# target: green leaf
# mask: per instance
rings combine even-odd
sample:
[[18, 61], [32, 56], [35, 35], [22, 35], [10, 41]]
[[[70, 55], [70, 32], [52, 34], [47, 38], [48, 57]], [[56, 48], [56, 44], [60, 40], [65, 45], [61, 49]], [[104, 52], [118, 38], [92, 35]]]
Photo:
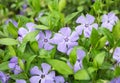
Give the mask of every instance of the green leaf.
[[114, 71], [114, 74], [116, 77], [120, 76], [120, 67], [117, 66]]
[[30, 22], [30, 19], [26, 17], [21, 15], [17, 15], [17, 19], [19, 20], [18, 23], [18, 27], [21, 27], [27, 23]]
[[10, 38], [1, 38], [0, 40], [0, 44], [5, 45], [17, 45], [19, 42], [17, 40]]
[[28, 72], [32, 61], [33, 61], [36, 56], [37, 55], [32, 55], [34, 56], [29, 57], [26, 62], [27, 62], [26, 67], [26, 71]]
[[91, 35], [90, 40], [92, 46], [95, 46], [97, 42], [98, 41], [100, 36], [99, 37], [98, 31], [94, 28], [93, 27]]
[[0, 71], [4, 71], [9, 69], [8, 64], [10, 62], [6, 61], [8, 62], [4, 62], [0, 64]]
[[105, 56], [105, 52], [100, 52], [102, 53], [97, 54], [94, 59], [93, 62], [95, 67], [99, 68], [101, 65], [102, 67], [102, 65], [104, 61]]
[[104, 36], [106, 36], [111, 46], [114, 46], [114, 39], [112, 34], [109, 30], [105, 28], [101, 28], [101, 32], [102, 32]]
[[73, 72], [71, 68], [64, 62], [59, 60], [57, 60], [53, 59], [55, 60], [49, 59], [46, 61], [57, 71], [61, 74], [65, 75], [69, 75], [74, 73]]
[[43, 30], [48, 30], [50, 28], [44, 25], [36, 25], [35, 28]]
[[11, 78], [15, 80], [18, 79], [27, 79], [27, 77], [25, 73], [19, 73], [21, 74], [14, 75], [10, 75], [10, 79]]
[[65, 8], [66, 4], [66, 0], [60, 0], [59, 3], [59, 11], [61, 11]]
[[39, 30], [35, 30], [37, 31], [30, 32], [24, 37], [23, 42], [34, 41], [39, 32]]
[[30, 41], [30, 45], [33, 51], [37, 53], [39, 49], [38, 46], [38, 42], [36, 41], [32, 41], [31, 43]]
[[69, 15], [65, 18], [65, 24], [72, 20], [79, 12], [75, 12]]
[[104, 47], [107, 41], [107, 37], [105, 36], [101, 38], [100, 38], [97, 43], [95, 47], [95, 48], [100, 49]]
[[43, 25], [49, 26], [47, 25], [49, 25], [48, 22], [49, 24], [48, 17], [49, 16], [43, 16], [38, 19]]
[[15, 38], [17, 38], [18, 34], [17, 29], [10, 21], [9, 24], [7, 28], [10, 34]]
[[90, 80], [90, 79], [88, 72], [84, 69], [80, 69], [82, 70], [77, 71], [74, 76], [75, 79], [78, 80]]
[[120, 40], [120, 20], [115, 26], [113, 29], [113, 35], [114, 39], [118, 40], [119, 38]]
[[70, 63], [72, 63], [74, 65], [76, 61], [77, 57], [77, 47], [74, 47], [70, 53], [69, 58]]

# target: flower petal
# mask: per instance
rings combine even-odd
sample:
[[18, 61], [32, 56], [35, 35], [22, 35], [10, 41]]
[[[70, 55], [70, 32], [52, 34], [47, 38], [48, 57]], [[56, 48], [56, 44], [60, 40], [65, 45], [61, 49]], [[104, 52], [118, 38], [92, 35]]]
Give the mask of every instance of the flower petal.
[[44, 63], [41, 64], [43, 72], [44, 73], [47, 75], [51, 68], [52, 67], [48, 64]]
[[84, 28], [84, 26], [82, 25], [80, 25], [75, 28], [75, 29], [78, 34], [81, 35]]
[[71, 48], [78, 45], [78, 42], [70, 42], [67, 44], [69, 49], [70, 48]]
[[40, 40], [38, 41], [39, 47], [39, 48], [43, 48], [43, 44], [44, 45], [42, 40]]
[[20, 28], [18, 31], [18, 34], [23, 37], [29, 32], [24, 28]]
[[31, 22], [29, 23], [27, 23], [26, 26], [28, 28], [29, 32], [34, 31], [36, 29], [34, 28], [35, 24]]
[[20, 80], [16, 80], [16, 83], [26, 83], [26, 81], [21, 79]]
[[41, 79], [40, 76], [32, 76], [30, 79], [30, 83], [39, 83], [40, 79]]
[[95, 23], [91, 25], [93, 29], [94, 28], [97, 29], [98, 28], [98, 24], [96, 23]]
[[55, 79], [55, 83], [64, 83], [65, 81], [63, 77], [61, 76], [56, 76]]
[[94, 16], [93, 16], [89, 14], [87, 14], [86, 17], [88, 24], [92, 24], [93, 23], [95, 19]]
[[89, 38], [91, 34], [91, 30], [90, 30], [86, 28], [85, 30], [84, 28], [84, 36], [87, 38]]
[[81, 60], [83, 59], [85, 55], [85, 51], [84, 51], [80, 49], [78, 49], [77, 52], [77, 57], [80, 61]]
[[82, 68], [82, 61], [79, 62], [77, 60], [74, 66], [74, 72], [76, 72]]
[[52, 44], [46, 43], [44, 46], [45, 50], [50, 50], [54, 48], [54, 46], [50, 45]]
[[71, 29], [68, 27], [64, 27], [66, 28], [61, 28], [59, 32], [60, 33], [63, 35], [68, 37], [68, 35], [69, 37], [71, 33]]
[[85, 24], [86, 22], [86, 18], [83, 16], [81, 16], [77, 18], [76, 23], [78, 23]]
[[35, 66], [30, 70], [30, 74], [33, 75], [41, 75], [42, 72], [41, 71], [37, 66]]
[[41, 31], [40, 30], [39, 37], [41, 41], [43, 38], [45, 38], [45, 34]]
[[54, 44], [58, 44], [63, 41], [64, 36], [58, 33], [57, 32], [51, 40], [51, 43]]
[[47, 30], [45, 31], [46, 37], [46, 38], [50, 38], [52, 35], [51, 31]]
[[61, 42], [63, 43], [59, 43], [57, 47], [57, 49], [61, 52], [66, 53], [67, 51], [67, 47], [65, 43], [66, 42]]
[[77, 41], [79, 38], [78, 33], [75, 31], [73, 31], [70, 37], [70, 41]]
[[53, 79], [55, 76], [55, 71], [51, 71], [46, 77], [46, 79], [53, 80]]
[[20, 73], [21, 72], [23, 71], [21, 70], [20, 66], [16, 65], [15, 69], [14, 70], [14, 74], [16, 74], [16, 75]]

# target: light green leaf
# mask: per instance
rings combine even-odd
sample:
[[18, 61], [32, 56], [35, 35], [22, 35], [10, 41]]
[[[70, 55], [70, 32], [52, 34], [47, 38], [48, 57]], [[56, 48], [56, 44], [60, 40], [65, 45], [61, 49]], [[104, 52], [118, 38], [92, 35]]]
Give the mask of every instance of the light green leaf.
[[102, 53], [97, 54], [93, 61], [95, 67], [99, 68], [101, 65], [102, 67], [102, 65], [104, 61], [105, 56], [105, 52], [100, 52]]
[[49, 59], [46, 61], [57, 71], [61, 74], [65, 75], [69, 75], [74, 73], [73, 72], [71, 68], [64, 62], [59, 60], [57, 60], [53, 59], [55, 60]]
[[5, 45], [17, 45], [19, 42], [17, 40], [10, 38], [1, 38], [0, 40], [0, 44]]
[[77, 71], [74, 76], [75, 79], [78, 80], [90, 80], [90, 79], [88, 72], [84, 69], [80, 69], [82, 70]]
[[6, 61], [8, 62], [4, 62], [0, 64], [0, 71], [4, 71], [9, 69], [8, 64], [10, 62]]
[[79, 12], [75, 12], [69, 15], [65, 18], [65, 24], [72, 20]]
[[48, 30], [50, 28], [44, 25], [36, 25], [35, 28], [43, 30]]

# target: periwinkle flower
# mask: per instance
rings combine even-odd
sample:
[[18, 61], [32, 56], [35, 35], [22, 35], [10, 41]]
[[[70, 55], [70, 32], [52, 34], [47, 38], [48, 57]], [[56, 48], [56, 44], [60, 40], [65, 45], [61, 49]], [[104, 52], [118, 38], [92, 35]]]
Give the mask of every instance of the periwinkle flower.
[[110, 83], [120, 83], [120, 77], [116, 78], [110, 81]]
[[57, 76], [53, 79], [55, 79], [55, 83], [65, 83], [65, 81], [63, 77], [61, 76]]
[[118, 17], [114, 15], [116, 14], [112, 12], [111, 12], [107, 14], [104, 14], [102, 17], [102, 25], [101, 26], [110, 30], [111, 32], [113, 28], [113, 27], [118, 20]]
[[76, 72], [81, 69], [82, 69], [83, 65], [82, 66], [82, 61], [85, 56], [85, 52], [83, 50], [79, 49], [78, 51], [77, 49], [77, 60], [74, 66], [74, 72]]
[[34, 66], [30, 71], [31, 75], [33, 75], [30, 79], [30, 83], [48, 83], [45, 81], [49, 81], [53, 82], [54, 81], [55, 73], [54, 71], [49, 71], [51, 70], [51, 66], [49, 64], [43, 63], [41, 64], [42, 70], [41, 70], [36, 66]]
[[46, 50], [50, 50], [54, 48], [54, 47], [51, 43], [52, 40], [51, 39], [52, 34], [51, 31], [47, 30], [46, 29], [45, 33], [41, 31], [40, 32], [38, 36], [38, 40], [39, 48], [44, 48]]
[[17, 78], [16, 83], [26, 83], [26, 81], [22, 79], [18, 79]]
[[[46, 80], [45, 83], [65, 83], [65, 81], [63, 77], [61, 76], [55, 76], [54, 79], [54, 81]], [[67, 83], [67, 82], [66, 81], [66, 83]]]
[[8, 81], [9, 77], [4, 73], [1, 71], [0, 72], [0, 83], [8, 83]]
[[16, 28], [18, 25], [18, 24], [15, 20], [11, 19], [9, 19], [5, 21], [5, 24], [8, 24], [9, 22], [13, 23], [13, 24]]
[[84, 50], [78, 49], [77, 52], [77, 59], [74, 65], [72, 66], [70, 62], [68, 60], [67, 63], [70, 67], [70, 68], [74, 70], [74, 72], [76, 72], [81, 69], [83, 68], [82, 61], [85, 56], [85, 54], [86, 54]]
[[36, 29], [34, 28], [35, 24], [33, 23], [27, 23], [26, 25], [26, 29], [22, 27], [18, 30], [18, 35], [19, 35], [18, 39], [21, 43], [22, 41], [22, 39], [30, 32], [34, 31]]
[[120, 47], [117, 47], [114, 51], [113, 55], [113, 59], [114, 59], [118, 62], [116, 63], [120, 63]]
[[8, 65], [10, 69], [15, 73], [13, 74], [18, 74], [22, 72], [22, 71], [19, 65], [18, 64], [18, 58], [16, 57], [12, 57], [10, 60]]
[[67, 52], [70, 48], [74, 48], [73, 47], [78, 45], [77, 39], [78, 41], [79, 38], [78, 33], [74, 31], [72, 32], [70, 28], [68, 27], [64, 27], [66, 28], [61, 28], [57, 34], [56, 32], [53, 38], [53, 43], [58, 45], [57, 48], [60, 52], [67, 53]]
[[87, 14], [86, 17], [84, 16], [77, 17], [79, 18], [76, 20], [76, 23], [80, 23], [80, 25], [76, 27], [75, 31], [76, 29], [76, 33], [77, 31], [79, 35], [81, 35], [83, 31], [85, 37], [88, 38], [90, 37], [92, 31], [92, 27], [93, 28], [97, 29], [98, 28], [98, 24], [93, 22], [95, 21], [95, 19], [92, 15]]

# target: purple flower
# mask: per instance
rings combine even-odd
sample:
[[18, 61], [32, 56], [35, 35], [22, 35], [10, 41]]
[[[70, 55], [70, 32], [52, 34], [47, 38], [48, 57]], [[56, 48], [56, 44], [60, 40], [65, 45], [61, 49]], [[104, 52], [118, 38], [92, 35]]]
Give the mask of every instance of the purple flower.
[[65, 81], [63, 77], [61, 76], [57, 76], [53, 79], [55, 79], [55, 83], [65, 83]]
[[119, 64], [120, 62], [120, 47], [117, 47], [114, 51], [113, 55], [113, 59], [115, 59]]
[[55, 73], [56, 72], [52, 71], [50, 73], [51, 67], [51, 66], [45, 63], [43, 63], [41, 64], [42, 70], [40, 70], [37, 66], [33, 67], [30, 71], [31, 75], [33, 75], [30, 79], [30, 83], [48, 83], [45, 81], [54, 81]]
[[22, 79], [18, 79], [20, 80], [16, 80], [16, 83], [26, 83], [26, 81]]
[[82, 65], [82, 61], [85, 56], [85, 52], [83, 50], [79, 49], [78, 51], [77, 49], [77, 60], [74, 66], [74, 71], [76, 72], [82, 68], [83, 66]]
[[41, 31], [40, 30], [38, 42], [39, 46], [39, 48], [44, 48], [46, 50], [50, 50], [54, 48], [54, 46], [49, 43], [51, 43], [51, 39], [50, 39], [52, 35], [51, 31], [47, 30], [46, 29], [45, 33]]
[[78, 32], [73, 31], [72, 33], [71, 30], [69, 27], [64, 27], [66, 28], [61, 28], [58, 34], [57, 32], [54, 36], [53, 40], [52, 40], [54, 44], [57, 44], [58, 45], [57, 48], [60, 52], [67, 53], [67, 52], [70, 48], [74, 48], [73, 47], [78, 45], [77, 39], [78, 41], [79, 37], [77, 33]]
[[117, 78], [116, 78], [110, 81], [112, 82], [109, 83], [120, 83], [120, 77], [119, 77]]
[[0, 71], [0, 83], [8, 83], [8, 81], [9, 77], [7, 75]]
[[22, 27], [18, 30], [19, 37], [18, 38], [19, 41], [22, 42], [22, 39], [30, 32], [34, 31], [35, 30], [34, 26], [36, 25], [33, 23], [27, 23], [26, 25], [26, 29]]
[[82, 69], [83, 65], [82, 66], [82, 61], [85, 56], [85, 54], [86, 54], [83, 50], [79, 49], [77, 51], [77, 59], [75, 64], [74, 65], [73, 67], [69, 61], [67, 61], [67, 63], [70, 67], [70, 68], [74, 70], [74, 72], [76, 72], [81, 69]]
[[5, 21], [5, 24], [8, 24], [9, 22], [14, 23], [12, 24], [16, 27], [18, 27], [18, 24], [15, 20], [9, 19]]
[[56, 76], [55, 78], [54, 76], [54, 81], [48, 80], [45, 81], [45, 83], [65, 83], [65, 81], [63, 77], [61, 76]]
[[76, 23], [80, 23], [80, 25], [76, 27], [75, 31], [76, 29], [76, 33], [77, 31], [79, 35], [83, 34], [81, 33], [84, 32], [84, 36], [88, 38], [90, 37], [92, 29], [93, 28], [97, 29], [98, 28], [98, 24], [96, 23], [94, 23], [95, 18], [91, 15], [87, 14], [86, 17], [84, 16], [77, 17], [79, 18], [76, 20]]
[[12, 57], [14, 58], [11, 58], [8, 65], [10, 69], [15, 73], [13, 74], [19, 74], [21, 71], [22, 73], [22, 71], [19, 65], [18, 64], [18, 58], [16, 57]]
[[118, 20], [118, 17], [114, 15], [116, 14], [112, 12], [111, 12], [106, 15], [105, 13], [102, 17], [102, 27], [104, 27], [110, 30], [111, 32], [112, 30], [112, 29], [115, 24]]

